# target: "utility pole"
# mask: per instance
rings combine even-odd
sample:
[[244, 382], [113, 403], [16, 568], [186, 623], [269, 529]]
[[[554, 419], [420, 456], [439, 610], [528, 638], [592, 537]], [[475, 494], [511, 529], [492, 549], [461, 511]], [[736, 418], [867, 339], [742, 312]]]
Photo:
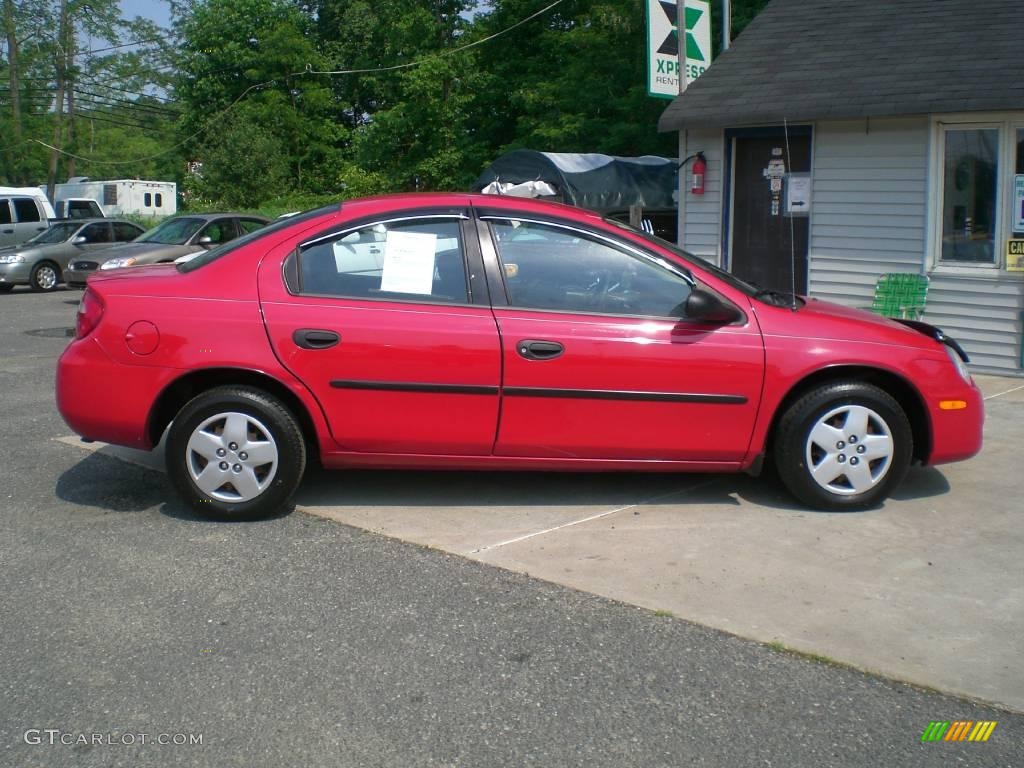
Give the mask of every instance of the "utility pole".
[[[687, 154], [687, 130], [684, 125], [680, 130], [678, 148], [679, 156], [677, 218], [677, 243], [680, 248], [685, 248], [686, 201], [686, 183], [687, 171], [685, 161]], [[686, 78], [687, 70], [686, 45], [686, 0], [677, 0], [677, 13], [676, 24], [677, 28], [678, 82], [678, 88], [679, 96], [683, 94], [687, 86]]]
[[730, 0], [722, 0], [722, 50], [723, 52], [729, 49], [731, 42], [731, 4]]
[[20, 158], [23, 154], [20, 147], [22, 136], [22, 119], [20, 101], [19, 53], [15, 15], [14, 0], [4, 0], [3, 9], [3, 26], [8, 49], [9, 90], [11, 101], [13, 150], [11, 156], [12, 160], [8, 165], [12, 180], [16, 184], [24, 183], [25, 179], [21, 177], [22, 170]]
[[66, 94], [68, 59], [67, 41], [74, 35], [70, 30], [71, 22], [68, 6], [68, 0], [61, 0], [57, 37], [58, 41], [55, 64], [57, 94], [55, 100], [53, 147], [50, 151], [47, 182], [47, 195], [52, 202], [54, 197], [62, 135], [64, 109]]

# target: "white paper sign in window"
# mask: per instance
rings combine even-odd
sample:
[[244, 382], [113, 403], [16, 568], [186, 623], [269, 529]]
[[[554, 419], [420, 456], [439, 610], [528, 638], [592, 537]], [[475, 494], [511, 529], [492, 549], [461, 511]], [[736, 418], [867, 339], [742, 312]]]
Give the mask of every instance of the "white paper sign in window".
[[436, 234], [414, 232], [388, 231], [386, 239], [383, 272], [380, 291], [391, 292], [430, 295], [432, 291], [435, 264]]

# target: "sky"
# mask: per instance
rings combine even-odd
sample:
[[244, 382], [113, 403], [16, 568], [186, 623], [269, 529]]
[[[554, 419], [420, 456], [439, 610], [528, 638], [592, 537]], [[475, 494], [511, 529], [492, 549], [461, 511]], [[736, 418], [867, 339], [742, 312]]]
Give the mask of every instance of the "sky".
[[139, 16], [149, 19], [164, 27], [170, 26], [170, 9], [168, 3], [163, 0], [120, 0], [119, 4], [125, 17], [132, 18]]

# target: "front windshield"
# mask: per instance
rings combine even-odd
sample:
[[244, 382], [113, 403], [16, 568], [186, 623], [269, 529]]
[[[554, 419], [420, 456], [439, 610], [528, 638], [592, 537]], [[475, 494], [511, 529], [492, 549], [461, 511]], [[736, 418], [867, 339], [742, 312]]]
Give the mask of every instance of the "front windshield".
[[206, 222], [203, 218], [180, 217], [167, 220], [151, 230], [136, 238], [133, 242], [144, 242], [173, 245], [185, 244]]
[[604, 221], [638, 236], [651, 243], [669, 251], [700, 268], [713, 274], [724, 282], [748, 296], [753, 296], [759, 292], [758, 288], [740, 279], [731, 273], [715, 265], [703, 258], [685, 251], [674, 244], [657, 236], [633, 227], [628, 224], [606, 216]]
[[54, 244], [64, 242], [70, 238], [82, 227], [81, 223], [59, 223], [53, 225], [36, 236], [29, 241], [33, 244]]

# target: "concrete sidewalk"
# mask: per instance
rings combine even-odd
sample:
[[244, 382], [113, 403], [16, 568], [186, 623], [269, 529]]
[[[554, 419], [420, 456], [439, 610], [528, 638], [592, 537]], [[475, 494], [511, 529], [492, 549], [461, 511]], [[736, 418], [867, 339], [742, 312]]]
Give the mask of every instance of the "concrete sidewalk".
[[[657, 610], [736, 634], [827, 657], [891, 677], [981, 699], [1024, 711], [1024, 674], [1020, 669], [1024, 616], [1024, 536], [1015, 481], [1024, 426], [1024, 380], [978, 376], [987, 398], [986, 443], [982, 454], [968, 462], [936, 468], [915, 468], [895, 496], [880, 511], [840, 514], [816, 513], [799, 508], [774, 482], [739, 476], [671, 475], [370, 472], [314, 473], [304, 484], [297, 500], [302, 511], [447, 551], [593, 593]], [[138, 462], [141, 454], [107, 446], [102, 452]], [[159, 463], [159, 457], [144, 455], [146, 463]]]

